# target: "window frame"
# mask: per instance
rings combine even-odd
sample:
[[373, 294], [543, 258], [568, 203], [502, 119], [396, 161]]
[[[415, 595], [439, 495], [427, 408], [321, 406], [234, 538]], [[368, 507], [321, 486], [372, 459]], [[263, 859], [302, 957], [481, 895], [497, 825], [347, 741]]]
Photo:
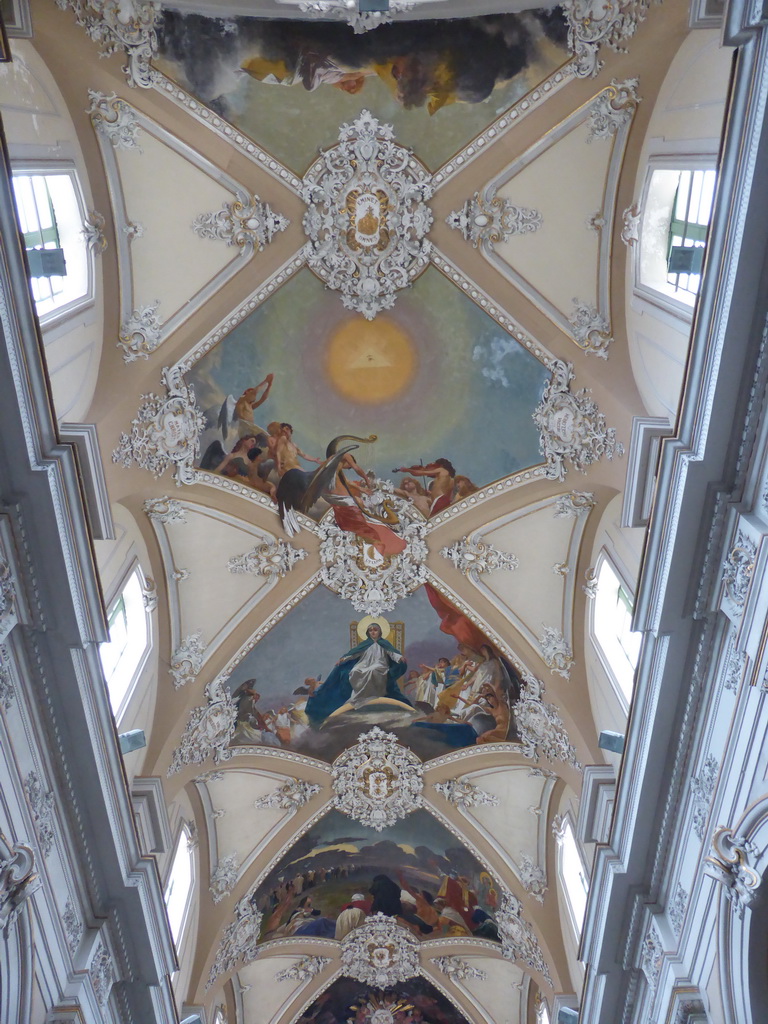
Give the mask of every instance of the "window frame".
[[[116, 723], [119, 723], [124, 716], [135, 693], [137, 685], [143, 674], [148, 662], [154, 643], [152, 624], [152, 615], [143, 602], [146, 625], [146, 640], [145, 645], [132, 673], [131, 678], [116, 708], [113, 704], [109, 681], [103, 662], [100, 656], [109, 701]], [[147, 578], [138, 560], [134, 558], [127, 569], [121, 576], [118, 584], [114, 589], [110, 600], [106, 607], [107, 624], [133, 575], [137, 577], [142, 594], [142, 601], [147, 589]]]
[[[55, 161], [40, 159], [11, 159], [11, 177], [22, 176], [68, 176], [72, 184], [81, 224], [84, 229], [88, 213], [85, 197], [77, 168], [72, 161], [64, 160]], [[43, 314], [37, 313], [37, 304], [30, 287], [30, 295], [41, 327], [44, 331], [66, 320], [93, 305], [95, 300], [95, 269], [94, 254], [83, 234], [82, 240], [86, 269], [86, 289], [83, 294]], [[19, 236], [24, 249], [24, 238], [21, 228], [21, 220], [17, 207], [16, 212], [19, 228]]]
[[[172, 846], [172, 852], [163, 886], [163, 897], [171, 935], [180, 969], [181, 959], [181, 950], [194, 903], [193, 899], [198, 877], [198, 868], [190, 825], [189, 821], [181, 820], [175, 840]], [[186, 849], [190, 865], [190, 881], [178, 927], [178, 934], [174, 937], [168, 906], [168, 889], [171, 883], [174, 866], [183, 841], [186, 845]]]
[[[578, 946], [580, 942], [585, 923], [590, 887], [590, 874], [576, 832], [575, 824], [571, 811], [567, 810], [561, 817], [561, 822], [555, 833], [557, 849], [556, 856], [556, 872], [559, 884], [564, 896], [568, 919]], [[585, 883], [585, 891], [584, 912], [580, 923], [576, 917], [576, 913], [563, 868], [563, 852], [565, 844], [565, 836], [569, 830], [572, 837], [575, 850], [579, 860], [580, 873]]]
[[[641, 215], [638, 241], [636, 246], [631, 247], [632, 257], [632, 274], [633, 294], [640, 301], [659, 308], [688, 323], [692, 321], [698, 295], [697, 291], [693, 304], [689, 304], [642, 281], [643, 245], [643, 237], [648, 209], [648, 198], [654, 173], [661, 170], [684, 171], [699, 171], [714, 170], [719, 177], [719, 169], [717, 156], [712, 154], [688, 154], [682, 155], [668, 154], [661, 156], [652, 156], [648, 161], [639, 204]], [[707, 227], [707, 237], [711, 223], [711, 214]], [[715, 192], [717, 188], [716, 177]]]
[[[624, 689], [610, 658], [610, 653], [603, 647], [597, 632], [596, 623], [596, 612], [598, 604], [597, 586], [596, 585], [595, 598], [589, 602], [590, 606], [588, 620], [589, 636], [593, 647], [625, 714], [628, 713], [634, 690], [634, 680], [637, 668], [637, 662], [633, 669], [632, 683], [628, 694]], [[619, 582], [620, 588], [624, 590], [631, 602], [630, 616], [634, 616], [636, 594], [627, 581], [627, 575], [606, 548], [602, 548], [595, 563], [595, 577], [599, 585], [601, 571], [606, 562]], [[618, 635], [616, 640], [621, 645]]]

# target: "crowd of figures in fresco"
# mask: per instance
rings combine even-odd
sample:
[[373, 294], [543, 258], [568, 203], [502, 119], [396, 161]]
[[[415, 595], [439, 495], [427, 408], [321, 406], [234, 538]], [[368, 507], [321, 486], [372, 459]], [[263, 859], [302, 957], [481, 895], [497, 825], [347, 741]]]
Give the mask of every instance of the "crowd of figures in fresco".
[[374, 913], [392, 917], [419, 938], [436, 938], [446, 936], [472, 936], [500, 941], [494, 917], [500, 898], [491, 876], [467, 849], [457, 844], [457, 840], [426, 811], [418, 811], [406, 822], [387, 829], [387, 839], [370, 829], [352, 823], [338, 812], [331, 812], [301, 839], [258, 889], [258, 909], [263, 913], [262, 940], [306, 935], [341, 940]]
[[349, 978], [340, 978], [320, 995], [302, 1015], [297, 1024], [466, 1024], [465, 1017], [424, 978], [414, 978], [397, 986], [397, 990], [373, 990]]

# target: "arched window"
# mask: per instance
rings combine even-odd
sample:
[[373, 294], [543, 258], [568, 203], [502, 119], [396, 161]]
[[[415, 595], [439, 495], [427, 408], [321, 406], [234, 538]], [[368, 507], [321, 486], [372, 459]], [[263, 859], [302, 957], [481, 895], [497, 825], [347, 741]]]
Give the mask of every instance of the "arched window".
[[605, 669], [624, 705], [628, 707], [632, 695], [635, 670], [639, 654], [641, 634], [631, 629], [634, 600], [629, 590], [604, 552], [598, 564], [596, 595], [592, 605], [591, 630], [594, 643]]
[[150, 622], [144, 600], [144, 580], [137, 565], [129, 575], [121, 591], [108, 610], [109, 641], [101, 646], [100, 654], [114, 717], [119, 720], [143, 667], [150, 648]]
[[583, 925], [589, 887], [588, 876], [576, 839], [569, 814], [565, 814], [556, 835], [558, 849], [557, 862], [557, 871], [564, 894], [570, 920], [576, 936], [580, 937]]
[[37, 167], [15, 167], [12, 179], [20, 225], [29, 264], [32, 293], [40, 323], [45, 323], [89, 300], [92, 292], [92, 273], [90, 252], [83, 232], [85, 211], [75, 169], [48, 165]]
[[191, 898], [194, 885], [194, 851], [188, 826], [183, 825], [180, 831], [169, 872], [164, 895], [173, 940], [178, 952], [191, 903]]

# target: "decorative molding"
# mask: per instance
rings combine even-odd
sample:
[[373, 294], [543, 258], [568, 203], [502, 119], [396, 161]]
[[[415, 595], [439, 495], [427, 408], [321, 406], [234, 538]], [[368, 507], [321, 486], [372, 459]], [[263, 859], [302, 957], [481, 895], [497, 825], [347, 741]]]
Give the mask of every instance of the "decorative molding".
[[166, 389], [165, 397], [152, 394], [144, 395], [137, 417], [132, 421], [130, 434], [121, 434], [118, 446], [112, 453], [112, 462], [128, 467], [135, 464], [158, 477], [170, 466], [174, 466], [177, 483], [192, 483], [195, 478], [194, 462], [199, 454], [199, 436], [205, 428], [205, 418], [195, 404], [194, 387], [185, 383], [179, 370], [164, 368], [161, 379]]
[[376, 727], [358, 737], [358, 743], [344, 751], [334, 762], [331, 769], [334, 795], [333, 806], [356, 821], [377, 831], [392, 825], [423, 805], [423, 767], [419, 758], [408, 748], [402, 745], [395, 735]]
[[641, 950], [640, 967], [651, 989], [655, 990], [659, 979], [663, 956], [663, 947], [655, 924], [652, 919], [642, 944]]
[[179, 747], [174, 751], [168, 771], [169, 776], [179, 771], [186, 765], [201, 764], [211, 756], [217, 764], [232, 757], [232, 753], [228, 748], [235, 730], [237, 711], [237, 704], [221, 678], [217, 677], [206, 686], [205, 693], [208, 703], [192, 710]]
[[446, 220], [448, 226], [461, 232], [463, 238], [477, 248], [480, 242], [485, 242], [488, 248], [493, 250], [495, 243], [506, 242], [512, 235], [536, 232], [542, 223], [542, 214], [533, 208], [515, 206], [509, 199], [497, 196], [489, 197], [481, 197], [479, 192], [475, 192], [472, 198], [467, 200], [461, 209], [450, 213]]
[[264, 542], [245, 554], [234, 556], [228, 560], [227, 565], [229, 572], [237, 574], [248, 574], [266, 577], [270, 583], [286, 576], [297, 563], [307, 557], [308, 552], [301, 548], [296, 548], [281, 539], [271, 542]]
[[607, 428], [605, 418], [596, 405], [589, 397], [591, 390], [584, 388], [575, 393], [570, 392], [570, 383], [574, 378], [572, 364], [554, 359], [552, 366], [553, 376], [544, 389], [541, 402], [532, 415], [540, 433], [540, 449], [546, 460], [546, 477], [564, 481], [569, 461], [577, 471], [583, 472], [603, 456], [609, 460], [624, 453], [623, 445], [617, 442], [615, 428]]
[[606, 219], [602, 211], [598, 211], [586, 217], [585, 224], [588, 229], [599, 235], [607, 225]]
[[698, 775], [693, 777], [690, 782], [693, 801], [693, 810], [692, 825], [695, 833], [699, 840], [704, 841], [704, 831], [707, 819], [719, 769], [719, 764], [716, 758], [710, 754], [706, 759]]
[[121, 324], [117, 346], [123, 349], [123, 358], [126, 363], [131, 363], [140, 358], [148, 359], [150, 354], [156, 350], [163, 340], [163, 321], [158, 317], [159, 299], [153, 303], [144, 305], [132, 311], [130, 317]]
[[161, 14], [161, 4], [151, 0], [56, 0], [57, 6], [63, 10], [72, 9], [78, 25], [84, 28], [89, 37], [100, 45], [100, 55], [106, 57], [123, 48], [129, 62], [123, 67], [129, 86], [147, 88], [151, 86], [150, 61], [157, 52], [157, 39], [156, 26]]
[[190, 570], [183, 568], [174, 568], [170, 574], [170, 578], [177, 583], [187, 580], [190, 576]]
[[458, 956], [445, 955], [434, 958], [432, 961], [442, 973], [449, 977], [455, 983], [460, 983], [471, 979], [486, 980], [487, 972], [470, 964]]
[[14, 924], [26, 901], [40, 887], [40, 880], [35, 871], [35, 860], [33, 850], [24, 844], [13, 844], [0, 832], [0, 931], [7, 931]]
[[557, 673], [566, 679], [570, 678], [571, 669], [574, 663], [573, 652], [570, 645], [561, 631], [554, 627], [542, 624], [542, 634], [539, 640], [539, 645], [543, 660], [553, 673]]
[[673, 930], [676, 936], [680, 936], [683, 921], [689, 900], [689, 894], [678, 881], [674, 895], [667, 908], [668, 917]]
[[527, 673], [523, 677], [520, 699], [516, 702], [513, 709], [518, 730], [523, 756], [537, 760], [545, 758], [551, 761], [561, 761], [577, 769], [581, 767], [556, 706], [543, 700], [544, 692], [543, 683], [535, 677]]
[[544, 958], [538, 941], [532, 927], [522, 916], [522, 905], [519, 899], [510, 892], [503, 891], [501, 895], [501, 906], [496, 916], [496, 920], [502, 945], [502, 955], [507, 959], [520, 961], [543, 976], [550, 986], [553, 985], [548, 966]]
[[127, 222], [122, 226], [122, 231], [126, 236], [128, 243], [132, 243], [136, 239], [143, 237], [145, 233], [145, 228], [143, 224], [139, 222]]
[[88, 94], [91, 104], [87, 112], [96, 131], [111, 143], [114, 149], [142, 151], [138, 141], [141, 129], [136, 113], [132, 107], [112, 93], [108, 95], [94, 90], [89, 89]]
[[753, 844], [742, 836], [735, 835], [733, 830], [720, 826], [715, 831], [712, 838], [712, 846], [713, 854], [707, 857], [705, 863], [705, 872], [716, 880], [723, 886], [726, 899], [730, 902], [737, 916], [743, 918], [744, 910], [754, 901], [762, 876], [748, 863], [757, 852]]
[[593, 354], [603, 359], [608, 359], [608, 350], [613, 341], [609, 322], [595, 307], [574, 297], [574, 311], [568, 319], [574, 339], [584, 349], [587, 354]]
[[545, 892], [548, 892], [546, 870], [534, 862], [527, 854], [523, 853], [520, 858], [519, 865], [519, 878], [527, 893], [536, 901], [543, 904]]
[[623, 44], [635, 34], [639, 22], [645, 20], [650, 4], [649, 0], [563, 0], [562, 6], [568, 26], [568, 46], [575, 59], [573, 63], [573, 73], [578, 78], [594, 77], [604, 65], [598, 55], [601, 44], [617, 52], [625, 52]]
[[71, 898], [68, 897], [62, 916], [62, 920], [69, 950], [73, 957], [78, 950], [84, 929], [84, 924]]
[[54, 814], [53, 810], [54, 798], [52, 792], [44, 790], [40, 777], [36, 771], [31, 771], [24, 780], [23, 785], [24, 792], [30, 807], [42, 856], [48, 858], [53, 847], [55, 831], [54, 826]]
[[420, 943], [411, 932], [399, 926], [395, 919], [378, 912], [370, 916], [359, 926], [344, 937], [341, 944], [342, 974], [378, 989], [385, 989], [419, 975], [420, 971], [418, 947]]
[[357, 5], [351, 4], [346, 0], [280, 0], [280, 2], [296, 5], [301, 12], [311, 18], [318, 18], [344, 20], [353, 30], [355, 34], [361, 34], [372, 30], [381, 25], [392, 23], [394, 14], [412, 10], [419, 3], [428, 3], [432, 0], [389, 0], [385, 10], [361, 11]]
[[235, 909], [235, 919], [227, 926], [207, 980], [206, 989], [209, 989], [217, 977], [234, 969], [237, 965], [250, 963], [257, 957], [262, 915], [251, 902], [250, 892], [238, 902]]
[[577, 519], [588, 514], [597, 504], [594, 494], [590, 492], [573, 491], [567, 494], [558, 496], [555, 503], [554, 518], [570, 518]]
[[16, 578], [11, 565], [0, 555], [0, 641], [4, 641], [18, 621], [16, 602]]
[[206, 646], [202, 639], [200, 631], [185, 636], [173, 653], [169, 667], [169, 672], [177, 689], [194, 680], [202, 667], [206, 650]]
[[222, 209], [214, 213], [202, 214], [193, 220], [192, 229], [201, 238], [225, 241], [228, 246], [236, 247], [246, 254], [256, 249], [261, 252], [277, 232], [283, 232], [291, 223], [286, 217], [273, 211], [269, 205], [261, 201], [258, 196], [238, 192], [234, 201], [223, 205]]
[[153, 499], [147, 499], [143, 504], [144, 511], [152, 521], [166, 525], [175, 524], [183, 524], [187, 522], [188, 509], [177, 500], [169, 497], [162, 497]]
[[211, 873], [209, 889], [214, 903], [217, 904], [230, 895], [238, 879], [239, 860], [236, 853], [232, 853], [227, 856], [218, 860], [215, 870]]
[[635, 203], [623, 211], [622, 218], [622, 228], [620, 236], [622, 242], [630, 248], [632, 248], [639, 242], [639, 236], [641, 216], [641, 212], [639, 204]]
[[106, 1008], [114, 980], [114, 965], [109, 950], [100, 941], [89, 967], [89, 971], [95, 995], [100, 1006]]
[[400, 290], [408, 286], [428, 265], [432, 246], [426, 237], [432, 222], [432, 214], [425, 202], [434, 192], [429, 173], [406, 148], [395, 142], [392, 126], [380, 123], [369, 111], [363, 110], [354, 122], [341, 126], [337, 145], [325, 151], [304, 176], [302, 196], [308, 207], [302, 223], [309, 240], [304, 250], [308, 264], [329, 288], [340, 292], [343, 305], [371, 320], [381, 311], [392, 307]]
[[274, 981], [289, 981], [305, 982], [315, 977], [323, 971], [331, 961], [330, 957], [310, 955], [305, 957], [288, 967], [276, 973]]
[[465, 536], [460, 540], [441, 549], [442, 556], [451, 561], [456, 568], [474, 582], [478, 582], [478, 577], [482, 574], [500, 570], [513, 571], [519, 566], [519, 560], [515, 555], [503, 552], [475, 537]]
[[598, 582], [598, 577], [595, 568], [589, 568], [584, 572], [585, 582], [582, 586], [582, 590], [588, 599], [594, 600], [597, 594]]
[[622, 127], [629, 124], [640, 101], [636, 91], [638, 79], [634, 78], [619, 82], [613, 79], [608, 87], [601, 92], [592, 103], [589, 118], [589, 132], [587, 142], [610, 139], [617, 134]]
[[500, 803], [498, 796], [490, 793], [474, 785], [464, 778], [457, 778], [435, 783], [433, 788], [453, 805], [462, 808], [468, 808], [482, 806], [496, 806]]
[[297, 810], [303, 806], [311, 799], [319, 793], [321, 789], [319, 785], [298, 779], [289, 779], [273, 792], [260, 797], [254, 802], [254, 806], [257, 810], [271, 808], [269, 809]]
[[108, 244], [104, 232], [106, 221], [105, 217], [93, 209], [83, 221], [83, 227], [81, 232], [88, 248], [94, 255], [99, 256], [106, 250]]
[[326, 587], [351, 603], [357, 612], [376, 616], [393, 609], [398, 601], [417, 589], [427, 581], [429, 574], [426, 564], [428, 550], [425, 539], [428, 528], [427, 522], [410, 502], [393, 494], [393, 483], [376, 479], [374, 492], [361, 496], [362, 504], [379, 518], [385, 513], [394, 513], [398, 521], [390, 527], [405, 543], [404, 551], [386, 558], [356, 534], [341, 530], [332, 517], [325, 518], [316, 528], [321, 540], [319, 551], [321, 565], [320, 580]]
[[144, 577], [142, 588], [142, 599], [146, 613], [150, 614], [156, 610], [158, 603], [158, 595], [156, 582], [151, 576]]
[[10, 668], [10, 656], [6, 644], [0, 644], [0, 705], [7, 712], [13, 703], [15, 695], [15, 689]]
[[757, 546], [754, 540], [739, 528], [736, 539], [723, 564], [722, 577], [722, 582], [729, 599], [736, 609], [743, 609], [753, 574], [757, 555]]

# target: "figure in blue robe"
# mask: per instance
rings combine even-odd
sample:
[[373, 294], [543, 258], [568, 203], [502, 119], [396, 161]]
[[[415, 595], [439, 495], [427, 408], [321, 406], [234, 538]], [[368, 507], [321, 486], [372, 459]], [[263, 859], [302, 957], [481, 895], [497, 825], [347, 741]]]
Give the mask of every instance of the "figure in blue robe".
[[307, 701], [305, 712], [312, 726], [317, 728], [333, 713], [348, 705], [350, 710], [368, 701], [385, 698], [396, 701], [409, 707], [413, 706], [397, 685], [397, 680], [407, 671], [407, 665], [401, 653], [381, 636], [381, 628], [373, 622], [366, 631], [367, 638], [347, 652], [330, 672], [325, 681]]

